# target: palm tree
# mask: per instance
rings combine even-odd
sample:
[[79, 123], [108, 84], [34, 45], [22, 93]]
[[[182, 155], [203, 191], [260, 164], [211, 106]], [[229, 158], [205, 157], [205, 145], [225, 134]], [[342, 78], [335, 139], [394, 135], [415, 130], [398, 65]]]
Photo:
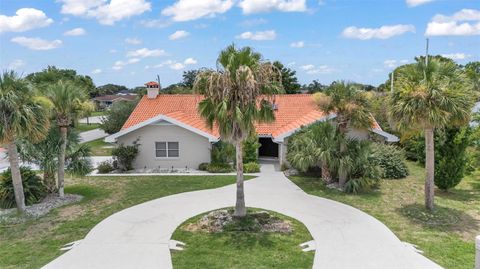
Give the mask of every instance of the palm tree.
[[46, 86], [43, 90], [44, 95], [52, 104], [57, 126], [59, 127], [60, 133], [60, 140], [61, 142], [58, 154], [58, 173], [57, 177], [58, 183], [58, 189], [60, 197], [64, 197], [65, 160], [67, 141], [67, 136], [68, 128], [74, 118], [81, 114], [81, 110], [86, 106], [88, 96], [86, 92], [83, 88], [77, 86], [71, 82], [58, 81], [57, 83]]
[[434, 58], [427, 63], [421, 57], [416, 63], [405, 66], [398, 72], [394, 90], [390, 97], [390, 115], [400, 130], [423, 130], [425, 135], [426, 153], [425, 168], [426, 172], [425, 185], [425, 205], [428, 211], [434, 209], [434, 130], [449, 125], [454, 125], [468, 121], [473, 105], [473, 100], [470, 85], [467, 84], [467, 80], [465, 75], [453, 61], [444, 61]]
[[[358, 90], [358, 86], [340, 81], [339, 82], [335, 82], [329, 87], [327, 89], [325, 93], [317, 93], [313, 96], [315, 101], [321, 110], [328, 114], [331, 113], [336, 113], [337, 133], [342, 137], [346, 137], [349, 127], [364, 129], [370, 128], [374, 122], [369, 110], [369, 103], [366, 94], [362, 91]], [[348, 173], [348, 169], [344, 165], [342, 161], [339, 165], [339, 185], [342, 189], [347, 181]], [[339, 145], [339, 152], [342, 156], [347, 150], [347, 145], [344, 139]]]
[[22, 213], [25, 209], [25, 201], [16, 143], [17, 139], [26, 138], [32, 141], [38, 141], [42, 139], [48, 131], [49, 125], [49, 112], [47, 107], [40, 102], [34, 95], [27, 82], [23, 79], [19, 78], [15, 72], [12, 71], [8, 72], [4, 72], [0, 77], [0, 144], [6, 144], [10, 166], [12, 173], [12, 178], [17, 209]]
[[194, 89], [205, 97], [199, 104], [198, 111], [212, 129], [214, 123], [219, 131], [222, 140], [235, 144], [236, 152], [237, 189], [234, 217], [244, 217], [246, 213], [243, 184], [243, 156], [242, 143], [255, 132], [254, 123], [272, 121], [274, 117], [272, 106], [272, 95], [281, 92], [281, 74], [277, 68], [270, 63], [263, 61], [261, 55], [248, 47], [237, 49], [234, 45], [230, 45], [221, 52], [217, 60], [217, 70], [206, 70], [199, 73], [196, 78], [194, 85]]
[[303, 130], [299, 131], [289, 142], [289, 149], [287, 155], [289, 162], [295, 167], [305, 173], [309, 168], [317, 166], [321, 168], [322, 179], [326, 184], [331, 183], [332, 178], [331, 170], [337, 167], [336, 159], [335, 157], [338, 150], [338, 137], [335, 128], [331, 122], [320, 122], [322, 123], [315, 124]]

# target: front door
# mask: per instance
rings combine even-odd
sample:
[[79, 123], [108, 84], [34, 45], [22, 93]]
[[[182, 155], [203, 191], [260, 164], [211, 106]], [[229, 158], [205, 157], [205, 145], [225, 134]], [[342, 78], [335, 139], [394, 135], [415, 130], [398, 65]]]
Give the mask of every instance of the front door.
[[278, 144], [273, 142], [271, 138], [259, 138], [259, 142], [261, 145], [259, 149], [259, 156], [274, 157], [278, 157], [278, 153], [279, 149], [278, 150], [279, 145]]

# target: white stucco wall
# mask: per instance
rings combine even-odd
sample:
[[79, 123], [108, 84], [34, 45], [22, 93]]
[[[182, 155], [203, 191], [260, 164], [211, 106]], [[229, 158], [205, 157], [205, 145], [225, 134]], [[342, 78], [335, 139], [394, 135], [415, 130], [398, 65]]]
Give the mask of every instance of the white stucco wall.
[[[130, 145], [139, 137], [139, 153], [134, 163], [134, 168], [139, 169], [148, 168], [146, 169], [163, 168], [182, 168], [197, 169], [199, 164], [205, 162], [210, 162], [211, 158], [210, 152], [211, 148], [211, 143], [204, 137], [183, 128], [170, 124], [163, 123], [162, 125], [149, 125], [122, 136], [117, 139], [117, 143], [122, 143], [126, 145]], [[155, 151], [155, 142], [179, 142], [179, 158], [156, 158]]]

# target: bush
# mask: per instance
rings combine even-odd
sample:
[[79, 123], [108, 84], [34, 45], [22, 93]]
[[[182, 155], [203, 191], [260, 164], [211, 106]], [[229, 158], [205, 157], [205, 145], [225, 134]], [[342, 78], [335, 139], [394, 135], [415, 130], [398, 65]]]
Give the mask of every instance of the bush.
[[[20, 169], [25, 197], [25, 201], [27, 205], [33, 204], [39, 201], [45, 197], [47, 193], [46, 187], [43, 185], [42, 180], [35, 172], [30, 169], [26, 167], [21, 167]], [[16, 206], [15, 197], [13, 187], [12, 177], [10, 168], [4, 172], [0, 176], [0, 208], [12, 208]]]
[[128, 171], [133, 169], [133, 162], [135, 159], [139, 151], [139, 149], [138, 149], [140, 145], [137, 140], [132, 143], [132, 145], [125, 146], [122, 144], [112, 150], [112, 154], [119, 168], [123, 171]]
[[117, 133], [122, 127], [136, 106], [137, 102], [127, 101], [120, 101], [122, 102], [117, 102], [113, 104], [111, 108], [107, 110], [100, 126], [100, 128], [109, 134]]
[[258, 161], [258, 149], [259, 149], [261, 145], [258, 141], [258, 137], [254, 137], [247, 139], [243, 144], [243, 162], [246, 163], [257, 163]]
[[247, 173], [256, 173], [260, 172], [260, 165], [258, 163], [254, 162], [244, 163], [244, 172]]
[[230, 164], [222, 163], [211, 163], [210, 165], [209, 163], [206, 170], [211, 173], [228, 173], [233, 171], [233, 169], [231, 165]]
[[198, 168], [200, 171], [206, 171], [209, 164], [210, 163], [201, 163]]
[[403, 178], [408, 176], [409, 172], [405, 162], [404, 152], [392, 145], [389, 145], [377, 143], [372, 143], [372, 162], [376, 165], [380, 166], [384, 171], [382, 178], [396, 179]]
[[219, 141], [213, 145], [213, 147], [211, 151], [211, 157], [212, 163], [229, 163], [235, 160], [235, 148], [232, 144], [221, 141]]
[[101, 162], [97, 167], [98, 173], [100, 174], [104, 174], [112, 172], [114, 169], [113, 164], [109, 161], [103, 161], [105, 162]]

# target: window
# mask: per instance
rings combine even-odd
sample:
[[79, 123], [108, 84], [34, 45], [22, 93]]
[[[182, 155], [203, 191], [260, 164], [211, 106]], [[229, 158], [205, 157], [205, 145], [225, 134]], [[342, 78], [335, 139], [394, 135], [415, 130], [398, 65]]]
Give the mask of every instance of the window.
[[155, 142], [155, 146], [156, 156], [158, 158], [174, 158], [179, 157], [179, 142]]

